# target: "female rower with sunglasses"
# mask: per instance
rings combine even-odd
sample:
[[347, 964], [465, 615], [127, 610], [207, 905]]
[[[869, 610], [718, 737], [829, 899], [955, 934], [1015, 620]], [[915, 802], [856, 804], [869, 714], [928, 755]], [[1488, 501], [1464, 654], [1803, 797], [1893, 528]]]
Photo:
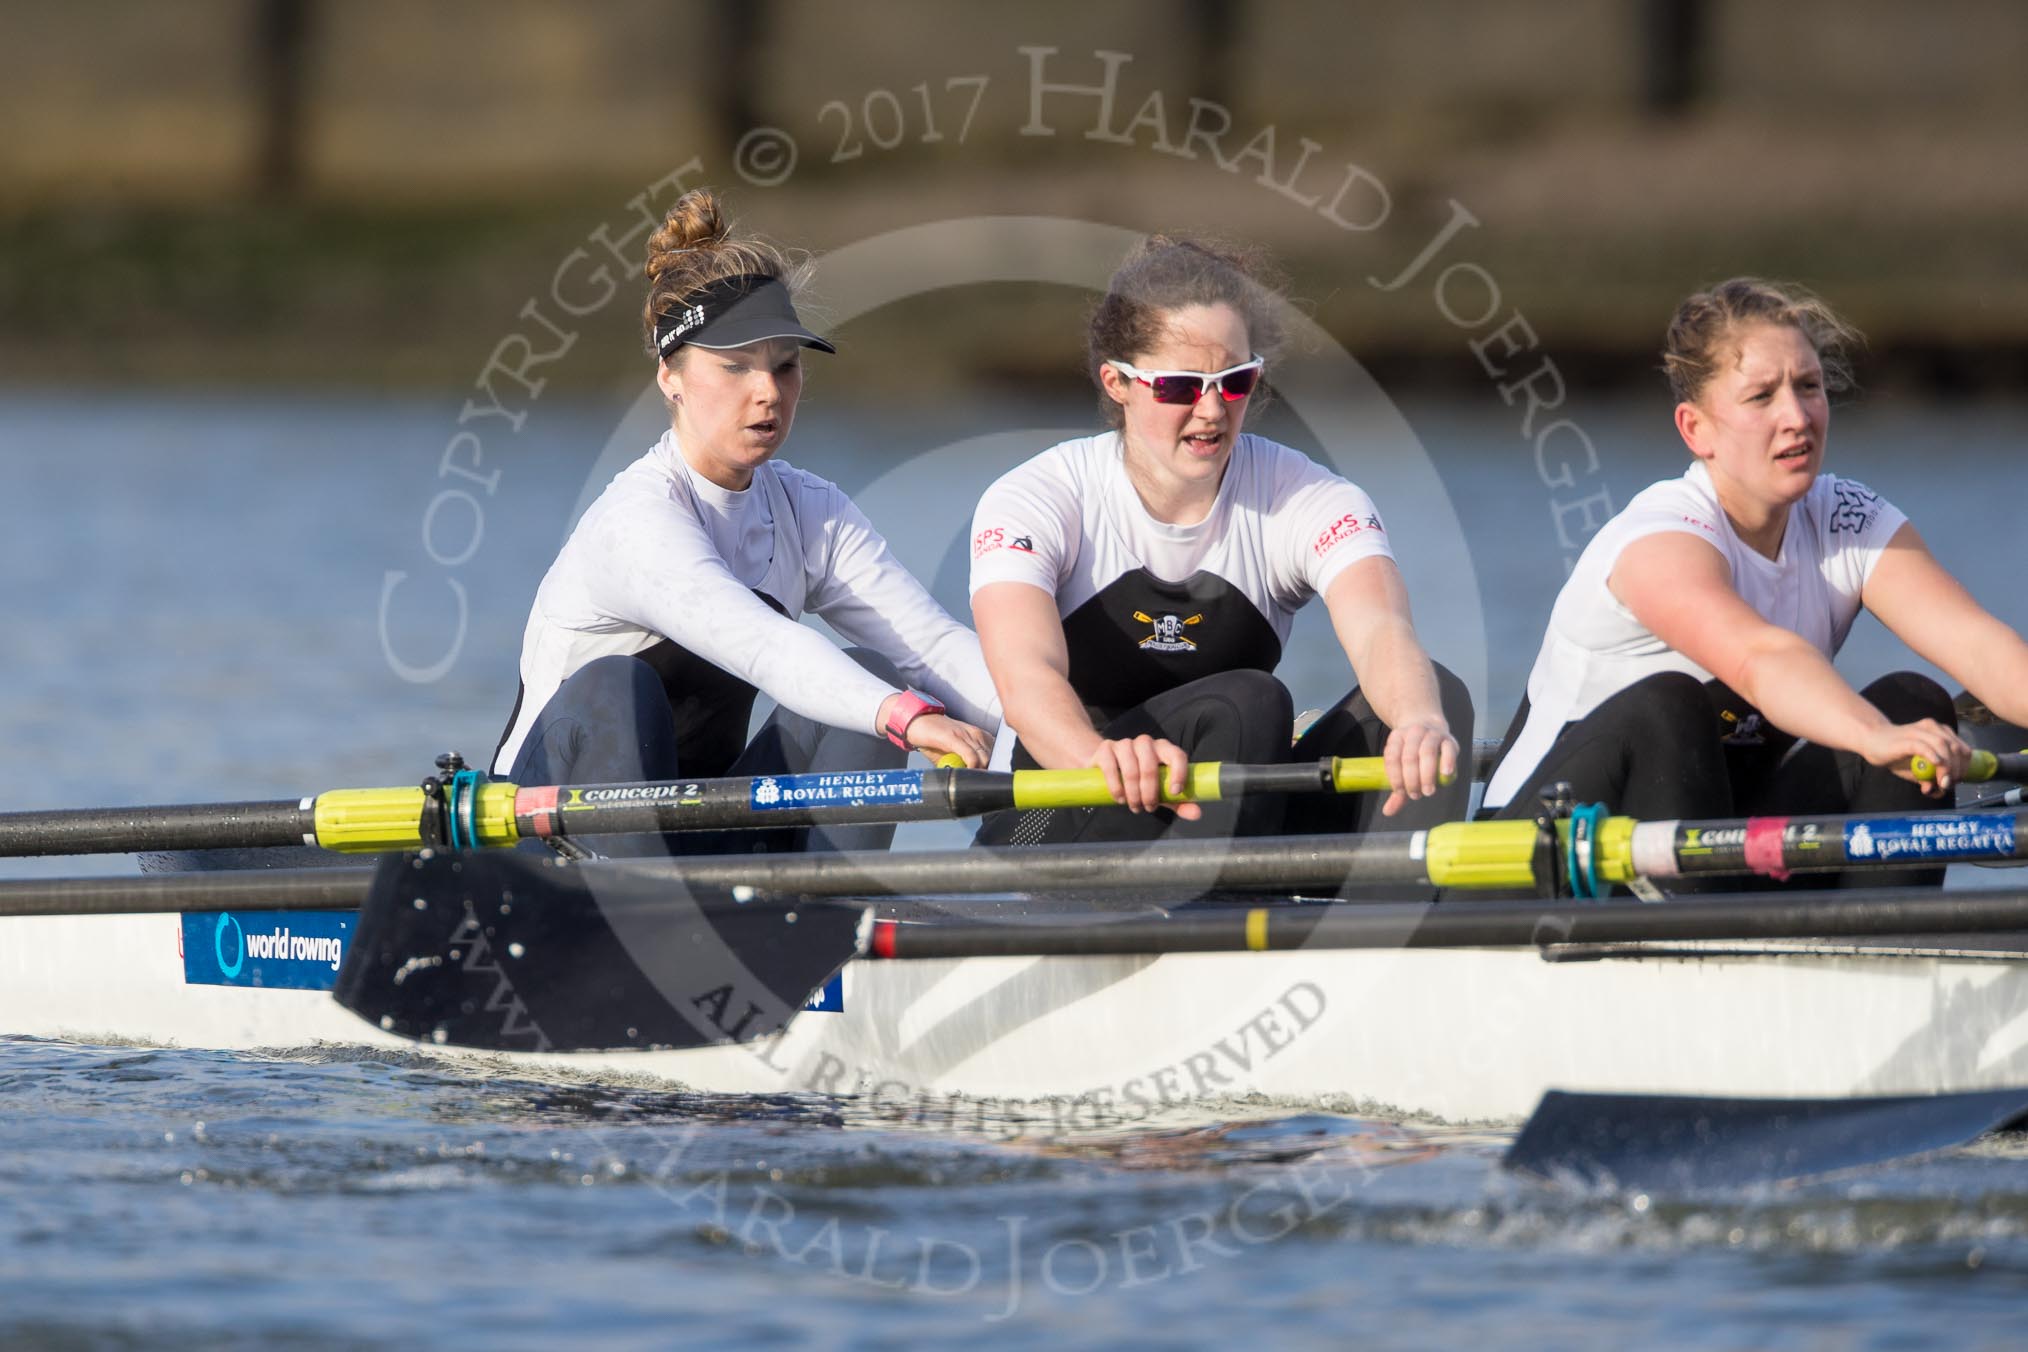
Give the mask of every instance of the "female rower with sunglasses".
[[[894, 558], [882, 537], [837, 486], [775, 458], [789, 435], [803, 382], [802, 349], [836, 350], [800, 323], [789, 293], [801, 272], [771, 243], [734, 236], [712, 193], [687, 192], [647, 242], [645, 325], [670, 419], [669, 432], [616, 477], [585, 513], [537, 590], [520, 657], [521, 691], [493, 765], [517, 783], [546, 785], [900, 768], [910, 748], [983, 767], [999, 712], [977, 643]], [[794, 849], [808, 845], [809, 832], [787, 829], [671, 838], [667, 846], [691, 853]], [[818, 831], [819, 842], [836, 848], [885, 848], [892, 826]], [[815, 612], [860, 649], [843, 651], [797, 618]], [[746, 734], [757, 691], [780, 705], [750, 743]], [[665, 844], [653, 837], [600, 844], [607, 853], [660, 853]]]
[[[1557, 598], [1523, 701], [1487, 789], [1486, 806], [1505, 818], [1534, 816], [1542, 786], [1567, 781], [1579, 800], [1645, 819], [1916, 811], [1946, 794], [1968, 763], [1950, 695], [1929, 676], [1899, 671], [1855, 690], [1831, 663], [1862, 608], [2009, 721], [2028, 722], [2028, 643], [1981, 607], [1934, 558], [1906, 516], [1863, 484], [1822, 472], [1832, 392], [1850, 383], [1845, 352], [1857, 335], [1820, 301], [1796, 289], [1740, 277], [1684, 300], [1669, 326], [1663, 360], [1675, 398], [1674, 426], [1694, 459], [1685, 475], [1647, 487], [1592, 538]], [[1942, 868], [1846, 874], [1862, 885], [1937, 883]], [[1938, 767], [1933, 783], [1916, 782], [1908, 768], [1917, 755]]]
[[[1188, 760], [1267, 762], [1338, 755], [1385, 755], [1390, 796], [1265, 798], [1178, 808], [1186, 834], [1365, 829], [1381, 811], [1404, 827], [1463, 815], [1469, 775], [1457, 776], [1459, 739], [1470, 735], [1471, 705], [1461, 682], [1431, 665], [1412, 626], [1406, 593], [1375, 506], [1361, 490], [1293, 449], [1240, 431], [1280, 337], [1279, 296], [1259, 281], [1257, 260], [1183, 239], [1154, 236], [1123, 263], [1091, 318], [1088, 363], [1112, 431], [1057, 445], [1005, 475], [985, 493], [975, 514], [971, 579], [974, 619], [1011, 728], [1016, 768], [1098, 767], [1127, 815], [1063, 809], [989, 819], [980, 837], [990, 843], [1152, 838], [1169, 827], [1168, 811], [1158, 811], [1161, 775], [1179, 789]], [[1273, 675], [1297, 609], [1321, 594], [1359, 684], [1292, 746], [1292, 696]]]

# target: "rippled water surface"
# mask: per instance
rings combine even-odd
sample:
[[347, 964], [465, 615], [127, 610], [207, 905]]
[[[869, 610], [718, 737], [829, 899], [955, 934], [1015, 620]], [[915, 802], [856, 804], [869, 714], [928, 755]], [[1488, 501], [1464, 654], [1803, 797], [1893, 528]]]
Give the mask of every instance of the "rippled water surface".
[[[704, 1097], [669, 1086], [538, 1082], [436, 1062], [320, 1050], [259, 1056], [0, 1039], [0, 1343], [59, 1346], [814, 1346], [947, 1345], [1761, 1347], [2017, 1346], [2028, 1297], [2028, 1152], [2012, 1139], [1800, 1186], [1691, 1197], [1582, 1193], [1503, 1173], [1504, 1134], [1368, 1120], [1330, 1103], [1215, 1102], [1116, 1134], [1061, 1135], [964, 1104], [899, 1111], [841, 1099]], [[525, 607], [609, 441], [628, 451], [627, 393], [612, 406], [552, 404], [487, 451], [500, 476], [471, 527], [432, 512], [455, 407], [288, 399], [0, 396], [0, 564], [11, 644], [0, 686], [6, 808], [297, 796], [324, 788], [414, 781], [446, 745], [483, 755], [505, 719]], [[1469, 598], [1418, 590], [1415, 605], [1454, 666], [1483, 665], [1482, 736], [1505, 724], [1562, 569], [1557, 496], [1492, 400], [1406, 409], [1459, 522], [1481, 618], [1470, 636], [1446, 627]], [[1005, 428], [1082, 428], [1081, 404], [914, 411], [900, 433], [891, 412], [807, 409], [790, 455], [851, 487], [948, 604], [963, 606], [963, 529], [985, 476], [1036, 447]], [[1905, 506], [1983, 601], [2028, 626], [2028, 596], [2001, 550], [2028, 495], [2028, 414], [1892, 408], [1842, 415], [1832, 459]], [[1656, 410], [1613, 404], [1581, 412], [1617, 501], [1681, 464]], [[1306, 705], [1335, 699], [1346, 675], [1311, 615], [1282, 669]], [[1878, 630], [1861, 628], [1845, 663], [1859, 678], [1907, 661]], [[5, 861], [7, 875], [133, 871], [131, 859]], [[1415, 533], [1416, 505], [1382, 502], [1397, 537]], [[451, 653], [435, 680], [410, 674]]]
[[1500, 1172], [1501, 1135], [1368, 1121], [1282, 1105], [1224, 1103], [1123, 1135], [1029, 1137], [1010, 1121], [951, 1133], [843, 1100], [729, 1098], [650, 1089], [482, 1077], [459, 1067], [314, 1053], [268, 1056], [1, 1042], [0, 1338], [123, 1343], [545, 1345], [590, 1338], [609, 1345], [863, 1345], [890, 1339], [1044, 1346], [1076, 1340], [1204, 1348], [1253, 1341], [1451, 1346], [1476, 1339], [1564, 1346], [1915, 1346], [1933, 1332], [1942, 1301], [1959, 1345], [2015, 1345], [2028, 1282], [2028, 1149], [2005, 1141], [1834, 1182], [1691, 1199], [1572, 1194]]

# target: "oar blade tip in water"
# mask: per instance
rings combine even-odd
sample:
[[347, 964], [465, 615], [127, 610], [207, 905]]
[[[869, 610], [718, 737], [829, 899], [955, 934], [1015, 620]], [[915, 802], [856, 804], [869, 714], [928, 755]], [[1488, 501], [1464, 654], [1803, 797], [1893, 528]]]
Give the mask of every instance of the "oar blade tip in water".
[[1959, 1093], [1837, 1099], [1761, 1099], [1548, 1091], [1501, 1162], [1507, 1170], [1583, 1187], [1675, 1194], [1754, 1186], [1825, 1175], [1955, 1147], [2028, 1118], [2028, 1087]]
[[423, 1042], [499, 1051], [564, 1051], [674, 1049], [757, 1040], [780, 1030], [861, 945], [865, 914], [858, 908], [820, 903], [784, 908], [709, 904], [668, 881], [606, 870], [593, 879], [580, 868], [519, 853], [425, 854], [383, 858], [360, 914], [358, 932], [334, 992], [339, 1003], [381, 1029]]

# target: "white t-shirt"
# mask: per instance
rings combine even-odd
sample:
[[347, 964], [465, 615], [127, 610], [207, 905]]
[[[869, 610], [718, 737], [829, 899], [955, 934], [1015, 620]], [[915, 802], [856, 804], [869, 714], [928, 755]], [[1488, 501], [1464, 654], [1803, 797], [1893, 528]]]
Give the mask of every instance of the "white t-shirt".
[[1202, 572], [1220, 576], [1248, 598], [1284, 643], [1296, 611], [1354, 561], [1374, 556], [1393, 557], [1376, 508], [1364, 491], [1292, 448], [1250, 434], [1238, 437], [1212, 509], [1202, 521], [1188, 526], [1159, 521], [1148, 513], [1126, 473], [1118, 432], [1063, 442], [1006, 473], [984, 493], [974, 517], [970, 591], [1004, 580], [1029, 583], [1055, 596], [1060, 617], [1070, 615], [1128, 571], [1142, 567], [1159, 579], [1178, 583]]
[[[713, 484], [689, 467], [671, 431], [617, 476], [585, 512], [538, 589], [524, 635], [519, 671], [524, 688], [519, 714], [495, 758], [496, 773], [510, 767], [535, 716], [569, 676], [600, 656], [643, 653], [666, 638], [758, 688], [788, 709], [829, 725], [873, 734], [878, 706], [893, 691], [797, 617], [815, 612], [845, 638], [891, 659], [909, 682], [947, 704], [955, 718], [990, 728], [999, 722], [998, 704], [975, 634], [952, 619], [898, 561], [864, 515], [834, 484], [775, 459], [760, 465], [749, 488], [735, 493]], [[785, 618], [754, 594], [757, 589], [781, 604]]]
[[1659, 672], [1682, 672], [1707, 681], [1711, 675], [1650, 632], [1611, 591], [1607, 582], [1622, 551], [1635, 540], [1662, 532], [1689, 534], [1707, 542], [1726, 559], [1733, 588], [1754, 611], [1769, 622], [1799, 634], [1828, 658], [1836, 656], [1861, 608], [1863, 586], [1890, 538], [1907, 517], [1857, 481], [1823, 474], [1791, 509], [1778, 559], [1768, 559], [1736, 537], [1719, 503], [1705, 465], [1699, 460], [1679, 479], [1662, 481], [1642, 491], [1591, 539], [1554, 604], [1545, 638], [1527, 684], [1529, 712], [1522, 731], [1487, 787], [1485, 807], [1501, 807], [1525, 784], [1567, 723], [1584, 717], [1617, 692]]

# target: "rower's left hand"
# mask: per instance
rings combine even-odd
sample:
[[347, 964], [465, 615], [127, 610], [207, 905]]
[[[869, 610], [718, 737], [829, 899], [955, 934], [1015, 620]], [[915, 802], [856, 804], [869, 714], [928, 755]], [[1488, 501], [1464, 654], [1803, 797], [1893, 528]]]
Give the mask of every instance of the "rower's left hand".
[[1382, 815], [1390, 817], [1398, 813], [1407, 802], [1434, 795], [1442, 786], [1442, 777], [1456, 775], [1459, 752], [1459, 745], [1441, 715], [1412, 720], [1390, 730], [1384, 750], [1384, 764], [1391, 793], [1382, 808]]

